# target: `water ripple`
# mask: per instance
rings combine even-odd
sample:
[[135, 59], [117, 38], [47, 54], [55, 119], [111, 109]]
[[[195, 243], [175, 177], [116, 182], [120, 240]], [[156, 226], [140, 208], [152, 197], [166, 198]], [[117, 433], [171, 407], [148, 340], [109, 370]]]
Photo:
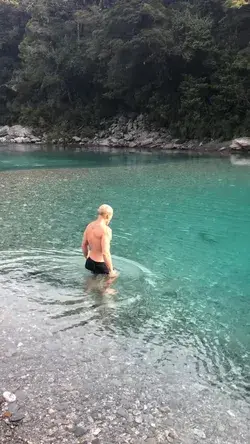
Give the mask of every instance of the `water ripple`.
[[[84, 269], [84, 263], [80, 250], [31, 249], [18, 251], [13, 250], [1, 252], [0, 267], [0, 284], [3, 294], [10, 292], [11, 296], [10, 305], [19, 303], [19, 310], [26, 311], [29, 302], [27, 320], [30, 312], [46, 313], [48, 322], [53, 328], [54, 333], [72, 331], [74, 335], [81, 335], [83, 330], [94, 329], [98, 335], [108, 334], [117, 335], [124, 338], [133, 337], [140, 345], [138, 351], [135, 345], [135, 356], [154, 361], [157, 367], [163, 368], [170, 363], [174, 364], [178, 354], [182, 353], [183, 358], [198, 376], [211, 384], [215, 384], [228, 393], [234, 392], [238, 396], [249, 397], [249, 385], [250, 357], [243, 343], [239, 342], [233, 347], [231, 334], [223, 323], [220, 330], [213, 318], [204, 325], [202, 313], [208, 309], [207, 301], [198, 305], [194, 304], [184, 283], [164, 279], [159, 275], [153, 274], [149, 269], [135, 261], [115, 256], [113, 261], [121, 271], [121, 276], [115, 285], [117, 296], [104, 295], [102, 291], [102, 281], [89, 276]], [[216, 299], [217, 312], [221, 309]], [[213, 283], [213, 295], [217, 284]], [[208, 288], [204, 290], [209, 298]]]

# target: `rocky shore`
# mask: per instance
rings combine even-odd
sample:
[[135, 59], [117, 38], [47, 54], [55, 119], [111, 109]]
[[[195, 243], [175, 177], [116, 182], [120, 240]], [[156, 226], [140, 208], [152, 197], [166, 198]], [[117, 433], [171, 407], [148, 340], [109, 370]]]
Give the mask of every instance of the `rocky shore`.
[[[0, 442], [6, 444], [203, 444], [244, 444], [249, 442], [249, 429], [247, 419], [249, 415], [248, 405], [244, 400], [231, 398], [226, 392], [196, 379], [193, 364], [185, 365], [185, 353], [179, 350], [173, 367], [167, 360], [159, 366], [158, 352], [152, 353], [152, 348], [146, 347], [142, 354], [141, 350], [142, 344], [132, 338], [117, 336], [115, 332], [107, 336], [98, 335], [94, 325], [90, 324], [83, 337], [77, 336], [77, 329], [60, 332], [48, 317], [44, 322], [44, 315], [36, 312], [36, 318], [32, 320], [25, 312], [21, 312], [19, 302], [14, 311], [13, 301], [4, 306], [5, 298], [1, 304], [1, 324], [3, 332], [3, 339], [0, 344], [1, 360], [0, 393]], [[6, 390], [11, 392], [6, 400]], [[11, 403], [10, 394], [16, 400]], [[29, 310], [33, 303], [27, 302]], [[18, 317], [14, 314], [18, 307]]]
[[144, 151], [153, 152], [157, 151], [162, 152], [191, 152], [200, 154], [211, 153], [216, 153], [227, 154], [232, 152], [241, 153], [246, 153], [250, 151], [250, 138], [246, 137], [239, 138], [232, 141], [223, 142], [210, 140], [210, 141], [201, 141], [195, 140], [183, 141], [179, 139], [173, 139], [168, 130], [164, 128], [158, 129], [152, 125], [147, 125], [143, 116], [139, 116], [135, 119], [128, 119], [124, 117], [120, 117], [109, 121], [103, 121], [100, 126], [99, 130], [87, 137], [84, 129], [79, 130], [79, 134], [70, 135], [68, 134], [60, 134], [61, 137], [53, 138], [49, 135], [33, 129], [19, 125], [0, 127], [0, 143], [33, 144], [50, 144], [63, 146], [70, 145], [81, 147], [91, 150], [107, 150], [120, 149], [130, 152]]

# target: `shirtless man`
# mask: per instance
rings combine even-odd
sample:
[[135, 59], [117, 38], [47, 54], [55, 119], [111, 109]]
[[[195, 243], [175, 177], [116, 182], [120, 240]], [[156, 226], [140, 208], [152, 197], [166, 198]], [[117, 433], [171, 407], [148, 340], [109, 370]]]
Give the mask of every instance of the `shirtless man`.
[[108, 205], [103, 204], [98, 208], [98, 218], [87, 226], [83, 236], [82, 247], [83, 253], [86, 259], [85, 268], [97, 275], [98, 274], [108, 275], [113, 278], [117, 276], [117, 272], [114, 270], [110, 250], [110, 243], [112, 239], [112, 230], [108, 226], [113, 216], [113, 209]]

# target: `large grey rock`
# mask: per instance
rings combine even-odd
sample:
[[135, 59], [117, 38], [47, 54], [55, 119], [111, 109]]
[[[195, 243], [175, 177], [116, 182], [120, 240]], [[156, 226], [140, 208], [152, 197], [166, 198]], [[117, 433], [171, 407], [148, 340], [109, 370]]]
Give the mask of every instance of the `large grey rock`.
[[162, 146], [163, 149], [166, 150], [173, 150], [175, 146], [174, 143], [164, 143]]
[[116, 137], [110, 137], [110, 140], [109, 138], [110, 143], [112, 146], [116, 146], [119, 145], [118, 140]]
[[0, 143], [5, 143], [7, 141], [7, 137], [0, 137]]
[[8, 136], [12, 138], [27, 137], [32, 137], [32, 131], [31, 129], [27, 127], [23, 127], [20, 125], [15, 125], [11, 127], [10, 127], [8, 132]]
[[142, 147], [146, 147], [152, 145], [152, 144], [154, 141], [152, 137], [150, 137], [140, 140], [140, 144]]
[[106, 147], [110, 146], [110, 141], [107, 137], [106, 139], [98, 140], [97, 144], [101, 146], [108, 146]]
[[125, 141], [128, 141], [129, 142], [134, 140], [134, 135], [130, 133], [128, 135], [127, 133], [124, 137]]
[[135, 142], [129, 142], [128, 145], [129, 148], [133, 149], [137, 147], [137, 143]]
[[249, 151], [250, 149], [250, 138], [248, 137], [244, 137], [242, 138], [234, 139], [230, 147], [232, 150], [241, 151]]
[[0, 137], [3, 137], [8, 135], [9, 131], [9, 126], [5, 125], [5, 126], [0, 127]]

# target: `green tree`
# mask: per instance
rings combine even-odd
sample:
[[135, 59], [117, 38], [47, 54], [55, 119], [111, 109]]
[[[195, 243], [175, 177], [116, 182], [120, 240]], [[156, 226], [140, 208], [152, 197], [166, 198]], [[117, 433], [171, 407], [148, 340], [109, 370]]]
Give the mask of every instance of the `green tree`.
[[9, 84], [14, 70], [19, 66], [19, 52], [18, 47], [23, 37], [28, 16], [19, 6], [17, 2], [13, 1], [2, 1], [0, 3], [0, 125], [6, 123], [11, 123], [13, 117], [9, 109], [9, 105], [12, 101], [16, 93], [11, 88]]
[[64, 131], [98, 126], [101, 119], [119, 114], [144, 113], [152, 121], [169, 128], [178, 136], [189, 138], [219, 137], [228, 138], [247, 131], [249, 127], [249, 112], [250, 90], [249, 80], [250, 58], [250, 6], [242, 2], [243, 6], [233, 0], [227, 4], [223, 0], [38, 0], [21, 0], [14, 5], [2, 1], [0, 41], [0, 94], [4, 95], [1, 122], [14, 120], [45, 128], [54, 127]]

